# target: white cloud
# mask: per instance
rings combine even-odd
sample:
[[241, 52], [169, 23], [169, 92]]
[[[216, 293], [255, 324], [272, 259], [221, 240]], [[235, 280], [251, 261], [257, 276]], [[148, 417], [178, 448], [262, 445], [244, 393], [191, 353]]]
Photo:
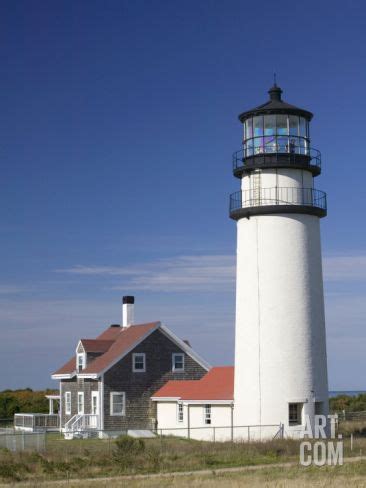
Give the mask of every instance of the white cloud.
[[79, 265], [66, 269], [56, 271], [79, 275], [122, 276], [128, 281], [122, 285], [111, 286], [112, 289], [121, 290], [127, 286], [135, 290], [162, 291], [166, 292], [173, 291], [186, 291], [195, 290], [208, 291], [220, 288], [231, 290], [235, 281], [235, 258], [230, 255], [198, 255], [196, 256], [180, 256], [173, 258], [160, 259], [155, 261], [139, 265], [122, 267], [110, 266], [83, 266]]
[[[155, 260], [150, 262], [127, 266], [91, 266], [76, 265], [72, 267], [55, 271], [82, 276], [89, 276], [120, 277], [124, 279], [122, 283], [111, 284], [110, 289], [122, 290], [129, 286], [132, 290], [162, 291], [166, 292], [173, 291], [216, 291], [220, 288], [223, 290], [232, 291], [235, 281], [235, 257], [231, 255], [219, 254], [221, 255], [187, 255]], [[326, 256], [323, 261], [324, 275], [325, 281], [355, 281], [366, 280], [366, 254], [354, 255]]]
[[6, 295], [18, 293], [23, 291], [23, 288], [20, 287], [15, 285], [8, 285], [4, 284], [6, 285], [0, 285], [0, 295]]
[[324, 279], [328, 281], [353, 281], [366, 280], [366, 255], [360, 254], [359, 255], [327, 256], [323, 259], [324, 275]]

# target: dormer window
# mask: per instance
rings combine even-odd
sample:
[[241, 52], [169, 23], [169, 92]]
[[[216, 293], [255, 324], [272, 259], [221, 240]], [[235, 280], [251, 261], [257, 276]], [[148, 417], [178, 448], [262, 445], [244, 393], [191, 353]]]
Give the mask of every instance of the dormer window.
[[86, 366], [86, 357], [85, 353], [77, 353], [77, 371], [79, 372], [83, 370]]

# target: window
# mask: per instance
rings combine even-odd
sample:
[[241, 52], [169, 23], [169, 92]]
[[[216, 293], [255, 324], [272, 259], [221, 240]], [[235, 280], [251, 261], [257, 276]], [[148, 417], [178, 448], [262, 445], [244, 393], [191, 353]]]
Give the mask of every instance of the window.
[[110, 395], [110, 415], [113, 416], [124, 416], [125, 414], [125, 393], [123, 392], [111, 392]]
[[66, 415], [70, 415], [71, 413], [71, 392], [65, 392], [65, 413]]
[[303, 404], [301, 403], [289, 403], [289, 425], [292, 426], [297, 425], [301, 425], [302, 423], [302, 408]]
[[85, 358], [85, 354], [83, 353], [78, 353], [77, 356], [77, 371], [80, 372], [83, 368], [84, 370], [86, 364]]
[[173, 353], [172, 356], [172, 371], [175, 372], [180, 371], [184, 371], [184, 353]]
[[177, 414], [178, 422], [183, 422], [184, 418], [184, 414], [183, 405], [182, 403], [178, 403], [177, 406]]
[[78, 401], [78, 405], [77, 403], [78, 409], [78, 414], [84, 414], [84, 393], [82, 392], [78, 392], [78, 397], [77, 395]]
[[133, 365], [133, 372], [145, 372], [146, 370], [146, 354], [144, 353], [134, 353], [132, 357]]
[[211, 424], [211, 405], [208, 404], [204, 406], [204, 423], [207, 424]]

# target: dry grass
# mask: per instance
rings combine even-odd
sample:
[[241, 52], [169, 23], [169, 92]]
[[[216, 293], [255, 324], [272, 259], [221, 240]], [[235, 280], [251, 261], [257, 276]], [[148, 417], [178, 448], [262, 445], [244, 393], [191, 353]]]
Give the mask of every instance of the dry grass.
[[[219, 443], [203, 442], [177, 438], [149, 439], [142, 443], [126, 438], [119, 444], [112, 440], [80, 440], [66, 441], [55, 435], [50, 435], [47, 444], [47, 452], [40, 454], [30, 452], [14, 453], [4, 450], [0, 452], [0, 481], [6, 482], [29, 481], [33, 487], [46, 480], [71, 480], [67, 486], [72, 486], [71, 479], [97, 478], [152, 473], [167, 473], [183, 471], [214, 470], [227, 467], [252, 466], [279, 463], [290, 461], [297, 463], [299, 459], [299, 442], [292, 440], [278, 440], [259, 443]], [[366, 438], [356, 437], [353, 441], [353, 451], [350, 451], [350, 438], [345, 439], [345, 456], [356, 456], [366, 454]], [[252, 474], [227, 474], [220, 477], [223, 486], [243, 486]], [[187, 486], [182, 484], [183, 480], [176, 478], [168, 485], [165, 479], [158, 485], [151, 479], [147, 485], [145, 481], [129, 481], [128, 486]], [[189, 477], [189, 484], [196, 486], [214, 486], [216, 478], [211, 476], [208, 483], [205, 476]], [[282, 471], [277, 472], [271, 467], [269, 480], [264, 477], [267, 470], [261, 470], [260, 478], [262, 483], [278, 478]], [[319, 478], [323, 483], [331, 473], [335, 473], [342, 478], [343, 474], [335, 468], [328, 473], [323, 469], [316, 468], [315, 473], [327, 473], [324, 479]], [[357, 472], [348, 473], [348, 476], [363, 476], [363, 463]], [[296, 475], [309, 477], [312, 471], [303, 469]], [[119, 480], [117, 484], [108, 481], [108, 486], [125, 486], [126, 481]], [[286, 483], [292, 483], [289, 475], [294, 471], [290, 469], [286, 474]], [[104, 486], [99, 479], [95, 486]], [[91, 486], [88, 480], [89, 485], [80, 483], [76, 486]], [[284, 480], [278, 479], [279, 484]]]
[[[311, 487], [320, 488], [353, 486], [352, 488], [366, 487], [366, 462], [356, 462], [337, 467], [313, 468], [303, 468], [295, 466], [288, 468], [278, 468], [274, 467], [258, 469], [246, 472], [224, 473], [213, 473], [205, 475], [197, 475], [158, 477], [143, 479], [133, 479], [89, 480], [76, 480], [68, 482], [47, 482], [41, 484], [42, 488], [59, 488], [63, 487], [84, 488], [88, 487], [113, 488], [176, 488], [191, 487], [209, 488], [213, 487], [228, 488], [250, 487], [257, 488], [296, 488]], [[41, 485], [37, 482], [20, 485], [35, 488]], [[2, 485], [3, 486], [19, 486], [18, 484], [12, 485]]]
[[356, 436], [362, 436], [366, 437], [366, 421], [362, 420], [360, 421], [342, 421], [339, 423], [339, 427], [338, 432], [344, 436], [350, 436], [352, 433]]

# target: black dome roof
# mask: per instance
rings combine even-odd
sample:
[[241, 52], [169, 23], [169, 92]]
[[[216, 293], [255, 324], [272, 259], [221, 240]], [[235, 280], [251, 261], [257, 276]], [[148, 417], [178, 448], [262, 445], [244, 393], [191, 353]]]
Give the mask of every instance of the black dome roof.
[[283, 101], [281, 97], [282, 93], [282, 89], [275, 84], [268, 92], [270, 96], [270, 100], [263, 104], [257, 107], [250, 110], [244, 112], [239, 115], [239, 119], [242, 123], [248, 118], [252, 116], [257, 115], [279, 113], [298, 115], [303, 117], [310, 121], [314, 115], [312, 113], [306, 110], [302, 109]]

